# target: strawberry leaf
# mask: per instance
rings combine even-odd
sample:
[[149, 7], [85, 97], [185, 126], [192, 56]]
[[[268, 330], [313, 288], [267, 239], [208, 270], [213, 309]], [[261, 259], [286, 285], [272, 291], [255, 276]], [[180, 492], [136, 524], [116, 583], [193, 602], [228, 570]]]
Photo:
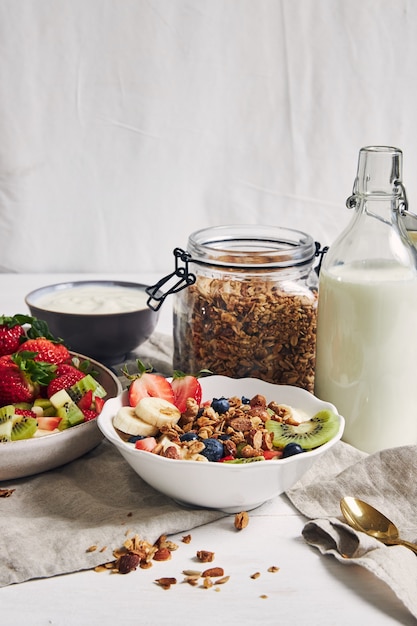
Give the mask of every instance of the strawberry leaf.
[[37, 354], [36, 352], [26, 351], [22, 351], [12, 355], [12, 360], [19, 368], [23, 372], [29, 377], [32, 382], [36, 382], [45, 386], [55, 377], [56, 365], [44, 362], [34, 360], [34, 358]]

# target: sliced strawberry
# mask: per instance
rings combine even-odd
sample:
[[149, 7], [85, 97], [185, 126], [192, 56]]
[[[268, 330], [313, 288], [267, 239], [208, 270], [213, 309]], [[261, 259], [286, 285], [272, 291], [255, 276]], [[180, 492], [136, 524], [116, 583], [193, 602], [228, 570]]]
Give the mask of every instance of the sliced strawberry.
[[195, 376], [183, 374], [182, 372], [174, 372], [174, 376], [171, 385], [174, 392], [174, 403], [182, 414], [186, 411], [187, 405], [187, 399], [190, 398], [194, 399], [199, 405], [202, 398], [202, 389], [198, 380]]
[[53, 380], [48, 384], [47, 391], [47, 397], [49, 398], [57, 392], [63, 389], [67, 389], [80, 380], [86, 375], [75, 368], [72, 368], [75, 370], [65, 374], [59, 376]]
[[283, 450], [264, 450], [262, 453], [263, 457], [264, 455], [265, 460], [269, 460], [279, 458], [281, 458], [283, 454]]
[[38, 428], [42, 430], [52, 431], [57, 428], [62, 418], [57, 416], [38, 416], [37, 418]]
[[48, 363], [57, 364], [67, 361], [70, 357], [69, 351], [64, 345], [53, 341], [44, 337], [38, 337], [40, 338], [28, 339], [20, 345], [18, 351], [22, 351], [23, 350], [35, 353], [34, 360]]
[[104, 399], [99, 397], [95, 397], [94, 400], [95, 409], [98, 414], [102, 411], [105, 401]]
[[155, 447], [157, 444], [156, 438], [152, 437], [144, 437], [146, 438], [136, 440], [135, 444], [135, 448], [139, 450], [147, 451], [151, 452]]
[[143, 397], [156, 397], [164, 399], [173, 404], [174, 402], [174, 392], [170, 383], [164, 376], [153, 373], [148, 369], [139, 360], [137, 361], [139, 373], [134, 375], [129, 374], [125, 369], [124, 372], [127, 377], [132, 380], [128, 392], [129, 403], [134, 408]]
[[93, 400], [93, 394], [92, 390], [89, 390], [82, 396], [78, 403], [77, 402], [78, 406], [81, 410], [87, 409], [91, 409], [92, 408]]

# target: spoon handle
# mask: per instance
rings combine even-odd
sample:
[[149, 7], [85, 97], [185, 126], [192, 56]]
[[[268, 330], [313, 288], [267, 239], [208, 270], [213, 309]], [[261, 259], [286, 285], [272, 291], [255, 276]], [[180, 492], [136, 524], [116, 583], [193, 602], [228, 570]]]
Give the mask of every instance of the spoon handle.
[[408, 548], [414, 552], [416, 555], [417, 553], [417, 544], [398, 538], [399, 539], [384, 542], [388, 545], [401, 545]]

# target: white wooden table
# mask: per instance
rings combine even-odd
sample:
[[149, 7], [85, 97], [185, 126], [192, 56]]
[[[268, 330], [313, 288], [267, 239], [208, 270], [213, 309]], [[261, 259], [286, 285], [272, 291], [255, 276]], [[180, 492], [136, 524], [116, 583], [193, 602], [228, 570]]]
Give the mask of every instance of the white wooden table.
[[[125, 576], [89, 571], [14, 585], [0, 589], [0, 626], [133, 625], [177, 625], [209, 626], [217, 622], [227, 626], [248, 624], [325, 626], [411, 624], [417, 623], [386, 586], [363, 569], [353, 565], [344, 566], [331, 557], [325, 557], [305, 543], [301, 535], [305, 520], [292, 506], [284, 495], [251, 512], [249, 526], [238, 533], [233, 527], [233, 515], [191, 531], [191, 544], [181, 542], [182, 535], [173, 536], [179, 547], [169, 562], [156, 563], [148, 570], [138, 570]], [[0, 274], [0, 314], [25, 313], [24, 294], [37, 287], [62, 280], [97, 278], [133, 280], [152, 283], [160, 276], [138, 275], [36, 275]], [[223, 567], [230, 580], [217, 591], [182, 584], [183, 570], [198, 568], [194, 558], [197, 550], [215, 551], [215, 565]], [[163, 306], [157, 330], [171, 333], [171, 306], [168, 298]], [[179, 583], [165, 591], [153, 581], [163, 576], [176, 577]], [[280, 570], [272, 574], [267, 570], [276, 565]], [[255, 579], [250, 576], [257, 572], [261, 575]], [[36, 537], [30, 537], [27, 542], [36, 541]]]

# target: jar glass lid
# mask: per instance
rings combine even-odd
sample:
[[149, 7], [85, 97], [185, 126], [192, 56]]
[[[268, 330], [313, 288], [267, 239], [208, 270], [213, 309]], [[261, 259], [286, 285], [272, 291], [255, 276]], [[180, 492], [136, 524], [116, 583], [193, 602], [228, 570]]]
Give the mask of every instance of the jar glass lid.
[[227, 267], [254, 268], [280, 268], [311, 264], [316, 254], [316, 244], [311, 236], [303, 232], [292, 229], [272, 226], [246, 225], [228, 225], [205, 228], [191, 234], [188, 241], [188, 251], [193, 262]]

